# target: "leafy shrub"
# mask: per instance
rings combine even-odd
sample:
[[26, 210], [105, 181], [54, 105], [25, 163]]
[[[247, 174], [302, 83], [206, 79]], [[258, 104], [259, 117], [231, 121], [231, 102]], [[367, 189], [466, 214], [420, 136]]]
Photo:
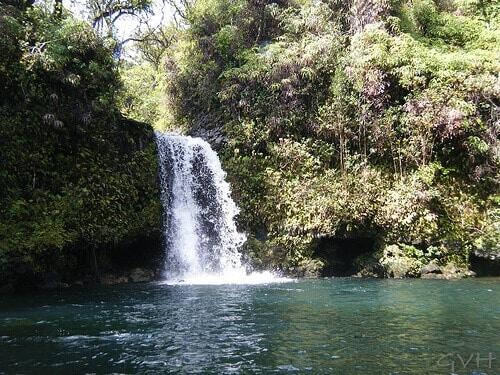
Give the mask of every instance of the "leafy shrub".
[[117, 66], [112, 56], [112, 46], [100, 39], [88, 25], [67, 15], [58, 21], [43, 5], [17, 10], [3, 4], [0, 8], [0, 27], [9, 31], [0, 33], [0, 45], [9, 47], [9, 54], [0, 56], [0, 155], [0, 283], [47, 272], [62, 272], [74, 278], [74, 272], [89, 265], [76, 263], [75, 258], [85, 259], [85, 251], [92, 249], [104, 250], [139, 236], [155, 233], [159, 230], [160, 210], [156, 180], [157, 162], [151, 127], [123, 119], [118, 110], [116, 93], [120, 88]]
[[[495, 2], [432, 1], [378, 2], [366, 12], [355, 1], [350, 9], [337, 2], [234, 2], [201, 0], [196, 2], [186, 30], [180, 32], [178, 43], [171, 48], [167, 65], [167, 99], [173, 122], [189, 133], [202, 128], [218, 129], [226, 135], [226, 142], [221, 152], [236, 199], [241, 207], [240, 224], [255, 235], [263, 231], [267, 236], [267, 245], [258, 244], [262, 254], [275, 251], [282, 264], [293, 266], [314, 257], [314, 239], [321, 236], [340, 237], [364, 236], [376, 239], [377, 243], [412, 250], [411, 260], [435, 259], [441, 262], [467, 263], [469, 251], [483, 247], [495, 248], [499, 238], [493, 236], [495, 217], [488, 202], [498, 189], [498, 118], [499, 26]], [[229, 10], [224, 13], [216, 12], [221, 6]]]

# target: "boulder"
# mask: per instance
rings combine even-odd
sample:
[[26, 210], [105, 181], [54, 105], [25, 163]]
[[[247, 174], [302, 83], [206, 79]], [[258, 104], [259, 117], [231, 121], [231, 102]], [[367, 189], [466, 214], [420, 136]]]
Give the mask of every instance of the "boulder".
[[436, 262], [432, 261], [422, 267], [420, 273], [423, 278], [424, 275], [433, 274], [442, 274], [442, 270], [441, 269], [437, 264]]
[[285, 273], [290, 276], [295, 277], [315, 278], [321, 276], [321, 271], [324, 266], [324, 264], [321, 260], [317, 259], [305, 259], [300, 262], [297, 266], [288, 268]]
[[423, 279], [447, 279], [446, 275], [445, 275], [441, 273], [424, 273], [426, 274], [422, 274], [421, 277]]
[[405, 253], [405, 249], [401, 246], [393, 244], [394, 245], [389, 245], [384, 248], [382, 257], [379, 262], [385, 270], [385, 276], [393, 278], [418, 277], [422, 265], [419, 260], [409, 256]]
[[468, 269], [463, 266], [458, 266], [453, 263], [449, 263], [443, 266], [439, 266], [433, 262], [432, 262], [421, 268], [421, 278], [428, 279], [457, 279], [469, 277], [475, 277], [476, 273]]
[[100, 279], [100, 283], [104, 285], [113, 285], [117, 284], [126, 283], [128, 282], [128, 278], [124, 276], [113, 274], [104, 274]]
[[377, 258], [373, 256], [367, 257], [362, 256], [357, 258], [355, 262], [358, 272], [354, 275], [355, 277], [370, 278], [383, 278], [385, 275], [385, 270], [383, 266], [379, 262]]
[[130, 273], [130, 277], [129, 277], [131, 282], [148, 282], [153, 280], [154, 278], [154, 272], [150, 270], [141, 268], [134, 268]]

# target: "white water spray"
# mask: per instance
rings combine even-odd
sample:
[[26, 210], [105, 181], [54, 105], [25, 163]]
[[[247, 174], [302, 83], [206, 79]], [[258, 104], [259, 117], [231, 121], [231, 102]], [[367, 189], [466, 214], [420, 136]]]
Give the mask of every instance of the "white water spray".
[[230, 187], [225, 180], [225, 173], [222, 168], [218, 157], [208, 143], [199, 138], [157, 132], [156, 137], [160, 162], [161, 197], [164, 209], [164, 220], [166, 256], [165, 276], [168, 283], [209, 284], [234, 283], [260, 283], [281, 281], [286, 279], [277, 279], [271, 272], [255, 273], [248, 273], [242, 262], [238, 249], [246, 240], [246, 236], [238, 231], [234, 220], [239, 210], [231, 198]]

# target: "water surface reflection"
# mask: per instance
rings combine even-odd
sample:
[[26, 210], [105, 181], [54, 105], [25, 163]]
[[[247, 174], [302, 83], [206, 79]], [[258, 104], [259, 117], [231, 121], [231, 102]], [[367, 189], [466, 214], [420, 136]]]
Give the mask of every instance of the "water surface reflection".
[[[483, 279], [454, 281], [333, 279], [300, 281], [281, 284], [204, 286], [143, 284], [85, 291], [68, 291], [60, 294], [4, 298], [0, 303], [0, 373], [152, 373], [281, 373], [297, 371], [301, 373], [380, 374], [449, 374], [446, 368], [437, 366], [438, 357], [444, 353], [493, 353], [500, 357], [500, 290], [498, 279]], [[493, 369], [481, 368], [488, 375], [500, 373], [497, 360]], [[470, 374], [476, 369], [471, 367], [458, 373]]]

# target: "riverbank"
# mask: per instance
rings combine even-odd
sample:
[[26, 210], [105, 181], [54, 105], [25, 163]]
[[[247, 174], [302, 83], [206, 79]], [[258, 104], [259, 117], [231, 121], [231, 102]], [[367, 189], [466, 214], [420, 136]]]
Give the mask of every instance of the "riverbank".
[[[126, 251], [119, 249], [111, 252], [111, 256], [106, 262], [101, 259], [97, 270], [91, 267], [92, 261], [88, 266], [75, 273], [58, 274], [53, 272], [36, 276], [27, 276], [20, 285], [5, 283], [0, 289], [0, 295], [8, 296], [14, 294], [24, 295], [54, 293], [58, 293], [63, 290], [95, 289], [101, 287], [111, 287], [121, 284], [127, 284], [157, 282], [162, 282], [167, 275], [164, 266], [164, 255], [161, 241], [150, 243], [148, 248], [144, 242], [139, 249], [133, 247]], [[357, 279], [399, 279], [414, 280], [418, 279], [439, 280], [456, 280], [469, 278], [488, 280], [500, 275], [498, 260], [486, 259], [477, 256], [471, 259], [471, 268], [459, 268], [452, 265], [439, 266], [435, 263], [425, 265], [409, 276], [406, 272], [408, 268], [408, 260], [394, 258], [391, 265], [382, 264], [371, 254], [362, 262], [347, 264], [340, 262], [332, 263], [340, 266], [338, 270], [330, 268], [323, 273], [316, 268], [315, 262], [307, 263], [302, 267], [293, 267], [272, 272], [277, 280], [288, 278], [292, 281], [352, 278]], [[271, 276], [263, 279], [272, 282]], [[217, 275], [212, 276], [217, 280]], [[258, 276], [255, 282], [258, 283]]]

